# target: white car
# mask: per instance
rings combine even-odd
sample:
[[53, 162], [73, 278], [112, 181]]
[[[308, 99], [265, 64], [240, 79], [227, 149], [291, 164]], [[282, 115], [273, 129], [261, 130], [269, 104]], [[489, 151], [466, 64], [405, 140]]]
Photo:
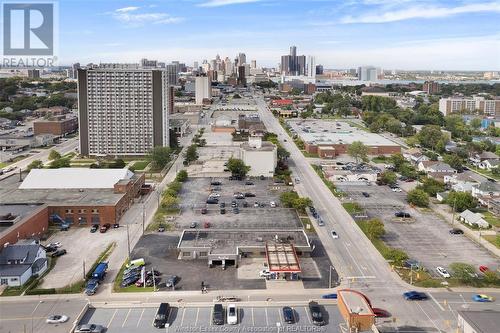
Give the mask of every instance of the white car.
[[331, 234], [333, 239], [338, 239], [339, 237], [337, 233], [333, 230], [332, 229]]
[[270, 207], [274, 208], [277, 207], [276, 202], [275, 201], [271, 201], [270, 203]]
[[238, 322], [238, 313], [236, 305], [233, 303], [227, 305], [227, 323], [231, 325], [236, 325]]
[[54, 247], [58, 248], [62, 246], [63, 245], [59, 242], [53, 242], [55, 243], [51, 243], [47, 246], [50, 247]]
[[395, 192], [402, 192], [401, 188], [395, 187], [397, 188], [393, 188], [392, 191]]
[[218, 193], [214, 193], [216, 192], [212, 193], [208, 196], [215, 198], [219, 198], [220, 196], [220, 194]]
[[46, 319], [46, 323], [51, 324], [63, 323], [67, 321], [68, 319], [68, 317], [64, 315], [51, 315]]
[[264, 269], [259, 272], [259, 277], [267, 277], [271, 275], [271, 273], [268, 269]]
[[442, 277], [446, 278], [450, 278], [451, 276], [445, 268], [441, 267], [437, 267], [436, 270]]

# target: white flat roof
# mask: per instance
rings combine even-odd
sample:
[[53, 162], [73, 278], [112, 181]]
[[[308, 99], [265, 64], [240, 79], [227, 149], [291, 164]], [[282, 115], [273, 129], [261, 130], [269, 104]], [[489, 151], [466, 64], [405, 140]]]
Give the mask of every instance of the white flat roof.
[[355, 141], [359, 141], [363, 142], [366, 146], [397, 146], [399, 145], [375, 133], [371, 133], [362, 131], [354, 131], [350, 132], [346, 131], [347, 132], [327, 132], [311, 133], [301, 132], [300, 135], [304, 141], [308, 143], [323, 144], [350, 144]]
[[32, 169], [18, 189], [91, 189], [114, 188], [114, 186], [120, 179], [130, 179], [134, 173], [126, 169], [100, 169], [78, 168], [62, 168], [58, 169]]

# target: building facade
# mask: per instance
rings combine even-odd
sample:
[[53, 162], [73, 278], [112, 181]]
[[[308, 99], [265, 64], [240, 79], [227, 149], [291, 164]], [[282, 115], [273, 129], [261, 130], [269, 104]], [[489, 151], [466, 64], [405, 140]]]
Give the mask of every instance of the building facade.
[[447, 98], [441, 98], [439, 102], [439, 110], [444, 116], [454, 113], [463, 112], [470, 113], [474, 113], [478, 111], [482, 113], [486, 116], [500, 117], [500, 99], [487, 100], [483, 97], [466, 98], [458, 97], [451, 97]]
[[195, 101], [197, 105], [202, 105], [204, 99], [210, 99], [211, 97], [211, 83], [208, 77], [206, 76], [200, 76], [195, 78]]
[[115, 69], [97, 68], [78, 71], [78, 94], [79, 116], [80, 152], [83, 156], [94, 155], [146, 155], [154, 146], [168, 146], [169, 142], [168, 109], [172, 103], [168, 103], [168, 78], [165, 71], [149, 69]]

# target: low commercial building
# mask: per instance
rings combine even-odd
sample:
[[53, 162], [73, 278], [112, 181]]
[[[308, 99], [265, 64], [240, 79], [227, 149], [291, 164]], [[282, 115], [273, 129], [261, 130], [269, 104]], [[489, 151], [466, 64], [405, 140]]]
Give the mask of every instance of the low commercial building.
[[348, 328], [352, 330], [355, 328], [356, 332], [371, 331], [372, 327], [375, 323], [375, 315], [368, 300], [365, 295], [357, 291], [349, 289], [338, 290], [338, 308], [346, 323]]
[[500, 325], [500, 311], [458, 311], [457, 317], [458, 327], [457, 332], [462, 333], [497, 333], [499, 329]]
[[0, 135], [0, 150], [13, 151], [21, 151], [26, 149], [40, 147], [49, 145], [54, 142], [55, 136], [51, 134], [46, 134], [34, 135], [32, 132], [27, 134], [12, 134]]
[[170, 129], [172, 130], [177, 137], [184, 137], [188, 132], [190, 128], [190, 123], [189, 119], [185, 118], [179, 118], [175, 119], [171, 119], [169, 122]]
[[48, 267], [46, 255], [46, 251], [38, 244], [33, 241], [27, 241], [12, 245], [10, 244], [2, 248], [0, 255], [0, 285], [6, 285], [10, 287], [18, 287], [23, 285], [33, 276], [37, 275], [39, 276], [45, 272]]
[[75, 133], [78, 129], [78, 117], [73, 117], [58, 116], [51, 118], [42, 120], [38, 120], [33, 123], [34, 135], [45, 134], [51, 134], [57, 137], [61, 137], [70, 134]]
[[249, 176], [258, 177], [263, 176], [268, 177], [272, 177], [278, 162], [277, 153], [277, 146], [270, 142], [262, 141], [262, 137], [250, 137], [248, 142], [242, 144], [240, 149], [243, 162], [250, 167], [248, 174]]
[[16, 243], [21, 239], [41, 239], [48, 231], [49, 219], [48, 206], [44, 204], [21, 204], [17, 203], [9, 204], [2, 203], [0, 206], [0, 248], [3, 248], [7, 244], [12, 244]]

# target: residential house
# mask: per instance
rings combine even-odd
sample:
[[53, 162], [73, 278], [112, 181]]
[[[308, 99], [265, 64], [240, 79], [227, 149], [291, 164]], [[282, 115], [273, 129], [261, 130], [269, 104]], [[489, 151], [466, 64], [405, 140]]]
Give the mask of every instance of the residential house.
[[412, 148], [403, 152], [402, 154], [404, 158], [414, 165], [418, 165], [421, 161], [428, 161], [429, 159], [430, 158], [423, 154], [421, 150], [417, 148]]
[[500, 199], [489, 200], [488, 211], [489, 211], [496, 216], [500, 216]]
[[497, 182], [489, 181], [485, 181], [472, 187], [472, 195], [477, 198], [480, 204], [484, 206], [488, 206], [490, 200], [494, 200], [500, 198], [500, 186]]
[[482, 162], [479, 164], [479, 168], [485, 169], [487, 170], [491, 170], [494, 168], [500, 168], [500, 159], [495, 159], [497, 160], [490, 159], [492, 160], [486, 160]]
[[469, 158], [469, 160], [474, 166], [479, 167], [484, 169], [485, 168], [481, 166], [481, 163], [490, 160], [499, 160], [499, 156], [492, 152], [491, 152], [485, 151], [487, 152], [483, 152], [480, 154], [476, 154]]
[[490, 224], [485, 220], [484, 219], [481, 214], [471, 212], [470, 210], [464, 210], [459, 216], [459, 220], [471, 226], [476, 227], [476, 226], [480, 228], [489, 228]]
[[456, 173], [457, 171], [449, 165], [443, 162], [439, 161], [422, 161], [420, 162], [419, 162], [417, 167], [418, 171], [423, 171], [427, 173], [450, 173], [448, 174]]
[[444, 176], [444, 183], [450, 185], [452, 190], [459, 192], [472, 192], [472, 187], [475, 185], [479, 185], [482, 181], [486, 181], [486, 178], [475, 173], [470, 171], [466, 171], [462, 173], [457, 173], [451, 174]]
[[24, 242], [19, 242], [15, 244], [4, 247], [0, 253], [0, 285], [6, 285], [12, 287], [21, 286], [29, 280], [33, 276], [39, 276], [47, 270], [48, 265], [47, 263], [46, 252], [43, 247], [33, 241], [28, 241]]

